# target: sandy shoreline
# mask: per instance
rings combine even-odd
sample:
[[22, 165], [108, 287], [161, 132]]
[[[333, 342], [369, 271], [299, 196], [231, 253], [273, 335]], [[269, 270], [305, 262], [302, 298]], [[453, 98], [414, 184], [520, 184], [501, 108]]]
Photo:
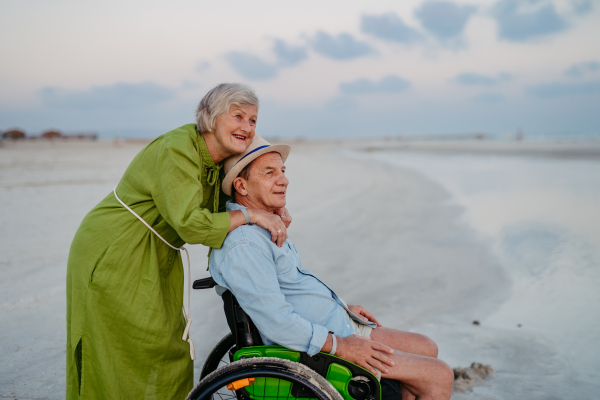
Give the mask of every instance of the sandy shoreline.
[[[295, 220], [289, 232], [302, 257], [304, 266], [325, 279], [346, 301], [365, 305], [387, 326], [426, 333], [440, 344], [440, 357], [453, 367], [470, 365], [474, 361], [490, 364], [497, 370], [494, 378], [472, 393], [456, 394], [452, 398], [563, 398], [578, 393], [589, 398], [591, 385], [584, 382], [559, 358], [546, 337], [535, 333], [471, 324], [497, 311], [511, 296], [511, 276], [494, 254], [490, 241], [460, 220], [464, 212], [444, 187], [417, 171], [349, 157], [345, 151], [366, 150], [365, 154], [387, 150], [459, 154], [466, 153], [593, 159], [600, 155], [600, 144], [503, 143], [495, 147], [488, 143], [413, 143], [409, 149], [398, 149], [388, 143], [295, 143], [287, 164], [291, 183], [287, 205]], [[112, 142], [35, 143], [9, 144], [0, 149], [0, 199], [2, 240], [0, 267], [0, 397], [54, 399], [64, 398], [65, 272], [69, 243], [83, 216], [115, 186], [128, 163], [144, 144], [131, 142], [116, 148]], [[194, 369], [197, 378], [204, 356], [227, 330], [219, 298], [210, 291], [192, 293], [192, 335], [199, 356]], [[201, 246], [191, 246], [193, 280], [206, 276], [206, 250]]]
[[472, 155], [518, 156], [532, 158], [595, 159], [600, 159], [600, 141], [544, 142], [529, 141], [531, 142], [480, 140], [449, 140], [445, 141], [437, 140], [350, 140], [346, 141], [317, 141], [313, 142], [301, 141], [286, 142], [298, 147], [318, 147], [327, 146], [364, 152], [397, 152], [409, 154]]

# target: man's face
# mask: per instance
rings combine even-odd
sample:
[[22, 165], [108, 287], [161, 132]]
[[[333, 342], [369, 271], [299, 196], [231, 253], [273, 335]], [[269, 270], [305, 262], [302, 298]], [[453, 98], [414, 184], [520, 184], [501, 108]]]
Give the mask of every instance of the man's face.
[[244, 183], [247, 190], [247, 198], [255, 205], [268, 211], [272, 211], [286, 206], [286, 193], [289, 182], [285, 175], [285, 167], [279, 153], [274, 152], [264, 154], [253, 161], [249, 168], [249, 180]]

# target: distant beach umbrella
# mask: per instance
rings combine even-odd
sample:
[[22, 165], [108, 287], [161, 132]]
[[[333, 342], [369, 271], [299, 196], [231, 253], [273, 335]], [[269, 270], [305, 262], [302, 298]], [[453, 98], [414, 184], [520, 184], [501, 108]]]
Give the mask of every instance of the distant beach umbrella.
[[62, 133], [56, 130], [49, 130], [42, 133], [41, 137], [43, 138], [50, 139], [59, 138], [63, 137]]
[[25, 132], [18, 129], [14, 129], [3, 132], [2, 136], [3, 138], [16, 140], [17, 139], [24, 139], [26, 136]]

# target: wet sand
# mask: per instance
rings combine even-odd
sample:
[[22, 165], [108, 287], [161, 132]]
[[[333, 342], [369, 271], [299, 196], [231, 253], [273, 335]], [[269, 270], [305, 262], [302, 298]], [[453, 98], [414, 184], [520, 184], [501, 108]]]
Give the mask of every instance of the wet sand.
[[[548, 338], [538, 332], [488, 325], [485, 318], [496, 314], [511, 298], [514, 277], [497, 254], [490, 239], [464, 220], [465, 207], [455, 200], [453, 192], [417, 168], [404, 167], [357, 156], [357, 150], [369, 155], [386, 143], [292, 143], [293, 149], [287, 164], [290, 181], [288, 208], [295, 220], [288, 233], [301, 254], [304, 266], [322, 277], [348, 302], [365, 305], [385, 326], [425, 333], [440, 345], [440, 357], [453, 367], [468, 367], [473, 361], [491, 365], [496, 370], [494, 377], [464, 394], [456, 392], [453, 398], [497, 399], [514, 397], [545, 398], [591, 397], [590, 390], [599, 388], [569, 367]], [[3, 239], [0, 245], [0, 397], [24, 399], [64, 399], [65, 337], [65, 270], [70, 241], [83, 216], [114, 187], [131, 159], [143, 147], [143, 143], [126, 143], [120, 148], [110, 142], [38, 143], [8, 144], [0, 149], [0, 227]], [[220, 298], [212, 291], [195, 291], [192, 295], [192, 334], [198, 356], [194, 370], [197, 378], [205, 355], [227, 331]], [[201, 246], [191, 246], [193, 280], [206, 276], [206, 250]], [[454, 154], [464, 145], [452, 143], [445, 151]], [[558, 157], [538, 145], [535, 152], [553, 157]], [[480, 326], [471, 324], [474, 319], [483, 321]]]

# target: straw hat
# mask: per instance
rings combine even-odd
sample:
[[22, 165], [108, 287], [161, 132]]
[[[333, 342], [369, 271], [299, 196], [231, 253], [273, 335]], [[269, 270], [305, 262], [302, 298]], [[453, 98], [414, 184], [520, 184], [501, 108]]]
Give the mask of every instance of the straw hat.
[[246, 166], [254, 160], [264, 154], [272, 152], [276, 152], [280, 154], [283, 162], [285, 163], [291, 149], [290, 145], [285, 145], [281, 144], [277, 145], [272, 145], [256, 133], [250, 145], [245, 152], [239, 155], [229, 157], [225, 160], [224, 167], [225, 177], [222, 184], [223, 192], [230, 196], [232, 195], [232, 187], [233, 181]]

